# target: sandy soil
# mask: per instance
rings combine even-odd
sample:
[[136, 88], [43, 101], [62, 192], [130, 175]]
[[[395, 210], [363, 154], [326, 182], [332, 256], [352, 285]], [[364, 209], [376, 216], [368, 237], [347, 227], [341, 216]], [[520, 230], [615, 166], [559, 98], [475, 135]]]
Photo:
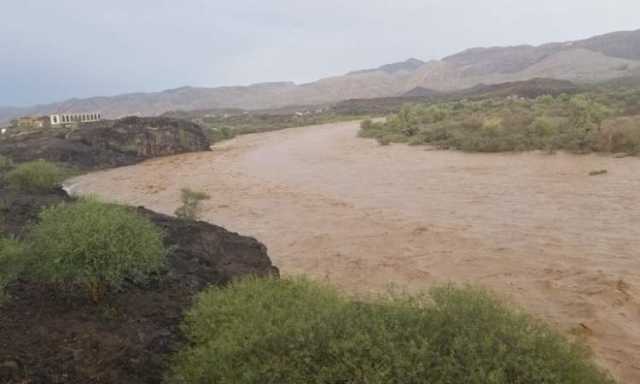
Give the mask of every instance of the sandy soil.
[[[217, 146], [211, 153], [197, 153], [153, 160], [142, 164], [88, 175], [74, 180], [73, 189], [83, 194], [94, 193], [107, 199], [140, 205], [169, 214], [178, 206], [180, 188], [188, 187], [209, 192], [213, 198], [204, 205], [203, 218], [235, 231], [257, 237], [269, 247], [269, 254], [285, 275], [305, 274], [332, 282], [353, 292], [373, 292], [394, 285], [412, 290], [425, 288], [437, 282], [470, 282], [488, 287], [565, 331], [585, 338], [593, 347], [598, 359], [625, 383], [640, 383], [640, 160], [636, 158], [615, 159], [609, 156], [529, 153], [523, 154], [468, 154], [397, 145], [381, 147], [372, 140], [356, 139], [357, 123], [343, 123], [244, 136]], [[608, 168], [609, 174], [589, 177], [589, 171]]]

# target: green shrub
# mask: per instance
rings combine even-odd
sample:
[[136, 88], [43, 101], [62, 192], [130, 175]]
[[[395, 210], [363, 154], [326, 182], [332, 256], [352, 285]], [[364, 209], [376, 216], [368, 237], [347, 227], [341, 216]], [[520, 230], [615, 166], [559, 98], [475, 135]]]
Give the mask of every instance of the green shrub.
[[360, 126], [362, 130], [366, 130], [371, 129], [373, 125], [373, 121], [370, 119], [366, 119], [361, 122]]
[[207, 130], [209, 139], [212, 143], [216, 143], [222, 141], [231, 139], [235, 137], [238, 133], [237, 131], [232, 128], [225, 126], [215, 128], [210, 128]]
[[429, 144], [437, 147], [476, 152], [493, 152], [539, 150], [566, 150], [579, 153], [594, 151], [623, 151], [629, 153], [640, 153], [640, 130], [637, 123], [639, 116], [622, 116], [621, 114], [640, 113], [633, 101], [637, 99], [636, 93], [632, 97], [620, 91], [604, 91], [600, 92], [586, 92], [575, 96], [541, 97], [529, 100], [504, 98], [474, 100], [463, 100], [417, 105], [406, 105], [398, 113], [388, 117], [384, 123], [363, 122], [359, 133], [361, 137], [374, 138], [385, 144], [395, 142], [408, 142], [412, 144]]
[[11, 187], [21, 191], [32, 192], [43, 192], [51, 190], [59, 186], [61, 182], [65, 179], [68, 174], [66, 171], [54, 164], [43, 160], [39, 160], [30, 162], [22, 163], [6, 174], [6, 179]]
[[91, 299], [98, 303], [109, 286], [118, 286], [126, 278], [141, 280], [163, 266], [166, 255], [161, 232], [154, 224], [124, 207], [102, 203], [88, 198], [74, 203], [65, 203], [44, 209], [40, 216], [40, 221], [34, 228], [30, 237], [33, 260], [32, 270], [34, 275], [47, 281], [79, 284], [86, 287]]
[[1, 155], [0, 156], [0, 172], [6, 171], [12, 168], [13, 166], [13, 161], [9, 158], [5, 156]]
[[210, 196], [208, 194], [201, 192], [193, 191], [187, 188], [181, 189], [181, 196], [182, 206], [175, 210], [175, 215], [179, 218], [189, 220], [196, 220], [199, 214], [200, 206], [201, 201], [210, 199]]
[[19, 241], [12, 239], [4, 238], [0, 238], [0, 305], [6, 298], [5, 289], [7, 285], [17, 278], [23, 270], [25, 263], [24, 247]]
[[366, 302], [349, 300], [327, 287], [302, 280], [250, 280], [233, 283], [229, 288], [212, 288], [199, 295], [195, 305], [187, 314], [183, 328], [190, 344], [175, 357], [169, 381], [175, 383], [407, 383], [530, 384], [537, 383], [572, 384], [601, 384], [613, 382], [589, 361], [583, 348], [569, 342], [547, 327], [519, 312], [506, 308], [484, 292], [470, 288], [439, 287], [432, 290], [431, 294], [411, 297], [397, 296]]

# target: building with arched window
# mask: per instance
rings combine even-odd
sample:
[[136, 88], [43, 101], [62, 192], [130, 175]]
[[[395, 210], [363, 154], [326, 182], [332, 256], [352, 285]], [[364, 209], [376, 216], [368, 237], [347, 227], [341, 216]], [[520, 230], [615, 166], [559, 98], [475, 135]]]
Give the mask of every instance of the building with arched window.
[[75, 113], [53, 114], [49, 116], [49, 119], [51, 126], [68, 125], [81, 123], [85, 123], [101, 121], [102, 117], [101, 113], [97, 112], [90, 112], [88, 113]]

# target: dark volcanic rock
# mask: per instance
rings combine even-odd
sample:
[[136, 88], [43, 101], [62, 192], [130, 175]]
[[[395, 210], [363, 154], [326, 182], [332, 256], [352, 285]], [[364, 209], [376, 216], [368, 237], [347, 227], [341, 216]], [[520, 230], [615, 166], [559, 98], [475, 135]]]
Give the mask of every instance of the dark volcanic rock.
[[235, 278], [248, 275], [263, 276], [278, 276], [278, 269], [273, 266], [268, 256], [266, 247], [255, 239], [229, 232], [223, 228], [209, 223], [198, 221], [183, 220], [161, 214], [139, 207], [136, 212], [149, 219], [164, 230], [166, 236], [165, 241], [166, 245], [172, 249], [170, 257], [171, 268], [170, 275], [183, 283], [188, 283], [192, 288], [200, 289], [210, 284], [226, 284]]
[[21, 237], [29, 228], [29, 224], [34, 223], [37, 219], [42, 208], [70, 200], [70, 198], [63, 189], [54, 190], [48, 193], [40, 194], [35, 193], [15, 192], [5, 187], [0, 187], [0, 234], [9, 234], [16, 237]]
[[[13, 283], [8, 289], [11, 299], [0, 308], [0, 383], [160, 383], [166, 370], [169, 357], [178, 349], [183, 340], [179, 328], [184, 313], [191, 305], [195, 294], [209, 285], [223, 285], [234, 279], [246, 276], [278, 276], [278, 269], [272, 265], [264, 245], [252, 238], [245, 237], [208, 223], [187, 221], [156, 213], [143, 208], [132, 208], [165, 230], [165, 244], [170, 250], [167, 269], [144, 284], [127, 283], [117, 292], [109, 292], [102, 304], [96, 305], [89, 300], [81, 287], [55, 287], [24, 279]], [[5, 227], [19, 236], [26, 224], [37, 220], [37, 213], [44, 206], [69, 200], [63, 190], [41, 195], [13, 195], [9, 197], [11, 205], [1, 213], [9, 216], [10, 225]]]
[[0, 141], [0, 154], [10, 157], [17, 162], [41, 159], [64, 163], [83, 170], [114, 167], [133, 164], [149, 158], [188, 152], [209, 150], [210, 142], [201, 127], [189, 121], [162, 117], [150, 118], [130, 117], [118, 120], [86, 124], [73, 129], [67, 128], [43, 129], [36, 132], [12, 135]]
[[[143, 284], [128, 281], [118, 292], [110, 291], [101, 305], [91, 303], [82, 287], [52, 286], [24, 277], [7, 288], [11, 299], [0, 307], [0, 383], [160, 383], [167, 368], [168, 359], [180, 346], [182, 338], [179, 328], [184, 313], [192, 304], [194, 295], [209, 285], [222, 285], [242, 276], [278, 276], [278, 269], [272, 265], [264, 245], [252, 238], [239, 235], [209, 223], [187, 221], [156, 213], [140, 207], [131, 209], [148, 218], [165, 231], [165, 243], [169, 250], [167, 268]], [[50, 129], [28, 134], [16, 135], [0, 140], [0, 153], [18, 162], [42, 159], [64, 163], [77, 169], [86, 170], [132, 164], [148, 158], [185, 152], [209, 150], [209, 141], [199, 126], [186, 121], [167, 118], [127, 118], [121, 120], [91, 124], [74, 129]], [[62, 189], [36, 194], [12, 191], [3, 182], [0, 174], [0, 232], [22, 238], [27, 234], [30, 224], [36, 222], [41, 208], [72, 200]]]

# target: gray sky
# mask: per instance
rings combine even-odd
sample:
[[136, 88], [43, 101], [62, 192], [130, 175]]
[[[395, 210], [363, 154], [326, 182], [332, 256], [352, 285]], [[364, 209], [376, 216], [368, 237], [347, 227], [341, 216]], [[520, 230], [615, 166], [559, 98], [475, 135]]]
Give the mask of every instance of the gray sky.
[[48, 102], [71, 98], [144, 91], [155, 91], [187, 85], [200, 86], [243, 85], [257, 82], [287, 80], [302, 82], [415, 57], [425, 60], [439, 58], [470, 47], [540, 43], [578, 39], [616, 30], [639, 29], [640, 0], [355, 0], [180, 0], [0, 0], [0, 105], [23, 105]]

